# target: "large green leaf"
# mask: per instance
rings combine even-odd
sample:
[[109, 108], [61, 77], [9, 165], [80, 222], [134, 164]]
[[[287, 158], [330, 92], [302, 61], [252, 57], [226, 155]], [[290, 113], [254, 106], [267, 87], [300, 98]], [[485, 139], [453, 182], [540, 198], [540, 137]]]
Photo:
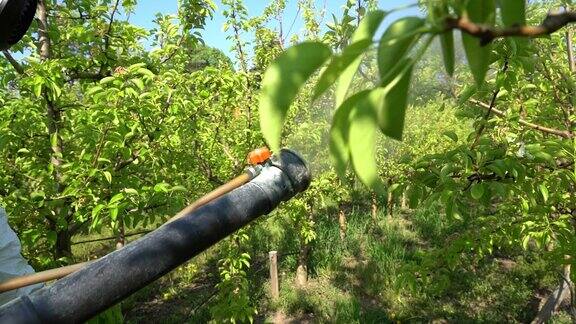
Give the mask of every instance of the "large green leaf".
[[334, 115], [330, 133], [330, 142], [329, 146], [330, 150], [330, 154], [335, 166], [337, 174], [342, 178], [344, 178], [350, 155], [350, 151], [348, 143], [350, 122], [350, 119], [353, 108], [355, 108], [360, 100], [364, 100], [371, 90], [364, 90], [346, 99], [339, 107]]
[[[491, 45], [489, 44], [482, 46], [480, 39], [465, 33], [462, 34], [463, 43], [468, 63], [477, 85], [482, 85], [484, 81], [490, 63]], [[469, 0], [467, 8], [467, 12], [471, 21], [476, 23], [493, 25], [495, 20], [495, 9], [494, 0]]]
[[361, 57], [373, 42], [369, 39], [365, 39], [352, 44], [344, 49], [340, 55], [334, 56], [326, 68], [321, 75], [317, 83], [314, 91], [313, 100], [318, 98], [342, 75], [340, 79], [339, 85], [345, 85], [345, 87], [338, 87], [339, 89], [336, 93], [336, 105], [339, 106], [343, 101], [346, 95], [349, 85], [361, 62]]
[[500, 6], [501, 10], [502, 20], [505, 26], [524, 25], [526, 24], [526, 0], [500, 0]]
[[[501, 0], [500, 4], [502, 20], [505, 26], [521, 26], [526, 25], [526, 0]], [[518, 37], [510, 38], [509, 37], [508, 41], [516, 46], [516, 51], [519, 56], [526, 56], [526, 51], [528, 44], [528, 39]]]
[[[336, 99], [336, 108], [343, 102], [345, 98], [353, 78], [357, 71], [361, 63], [364, 52], [368, 49], [372, 42], [375, 34], [382, 21], [386, 17], [387, 13], [379, 10], [368, 13], [361, 22], [351, 38], [351, 45], [344, 49], [340, 58], [335, 64], [340, 65], [340, 68], [333, 68], [334, 72], [330, 71], [330, 65], [325, 72], [327, 76], [327, 82], [322, 82], [322, 77], [318, 84], [317, 93], [321, 90], [323, 93], [336, 79], [334, 73], [339, 74], [335, 95]], [[326, 88], [322, 90], [323, 86]]]
[[383, 83], [390, 79], [390, 75], [396, 74], [395, 69], [416, 42], [421, 34], [417, 31], [424, 25], [424, 20], [417, 17], [406, 17], [398, 20], [391, 24], [381, 38], [378, 51], [378, 63], [381, 79]]
[[376, 139], [378, 126], [377, 123], [377, 108], [381, 103], [385, 94], [386, 88], [376, 88], [369, 93], [363, 100], [359, 100], [353, 109], [351, 115], [350, 120], [349, 139], [350, 155], [355, 172], [363, 183], [370, 188], [380, 193], [385, 193], [385, 187], [380, 178], [376, 158]]
[[280, 141], [282, 129], [289, 107], [303, 85], [309, 78], [331, 55], [331, 51], [328, 46], [320, 42], [304, 42], [288, 49], [279, 56], [269, 67], [264, 75], [262, 83], [262, 90], [260, 100], [260, 121], [262, 132], [272, 150], [278, 150], [280, 147]]
[[471, 187], [470, 189], [471, 195], [474, 199], [479, 200], [484, 195], [484, 191], [485, 192], [483, 183], [474, 183]]
[[385, 94], [381, 103], [377, 110], [378, 125], [384, 134], [390, 137], [398, 140], [402, 139], [407, 104], [408, 92], [410, 85], [413, 67], [413, 62], [410, 60], [405, 60], [406, 66], [395, 79], [384, 88]]
[[448, 75], [452, 76], [454, 72], [455, 58], [454, 38], [453, 31], [451, 30], [440, 35], [440, 40], [442, 48], [444, 63], [446, 71]]

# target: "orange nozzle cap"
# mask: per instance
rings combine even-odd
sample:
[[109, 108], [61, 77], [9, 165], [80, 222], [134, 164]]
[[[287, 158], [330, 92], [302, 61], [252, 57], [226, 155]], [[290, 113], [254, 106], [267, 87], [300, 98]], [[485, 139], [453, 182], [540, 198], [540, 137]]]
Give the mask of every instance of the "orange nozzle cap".
[[256, 149], [248, 154], [248, 163], [252, 165], [255, 165], [260, 164], [264, 162], [270, 158], [272, 154], [270, 150], [266, 147], [264, 147]]

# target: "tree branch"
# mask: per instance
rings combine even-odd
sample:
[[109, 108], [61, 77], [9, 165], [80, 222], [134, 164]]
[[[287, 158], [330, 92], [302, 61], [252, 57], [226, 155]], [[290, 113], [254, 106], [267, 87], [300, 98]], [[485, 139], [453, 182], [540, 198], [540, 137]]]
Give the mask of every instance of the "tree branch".
[[[501, 90], [499, 86], [497, 86], [497, 87], [493, 93], [491, 101], [488, 109], [484, 117], [484, 120], [487, 121], [495, 107], [496, 101]], [[486, 123], [483, 123], [480, 128], [479, 128], [474, 141], [472, 144], [472, 148], [474, 148], [477, 144], [486, 127]], [[503, 74], [507, 72], [509, 65], [508, 59], [506, 59], [502, 68], [501, 72]]]
[[[532, 123], [527, 121], [523, 119], [519, 119], [519, 124], [539, 131], [545, 133], [554, 135], [568, 139], [573, 138], [573, 137], [568, 131], [564, 131], [543, 126]], [[474, 104], [483, 109], [490, 110], [494, 114], [501, 117], [505, 117], [506, 115], [505, 113], [492, 107], [488, 104], [474, 99], [469, 99], [468, 101]]]
[[491, 26], [472, 22], [466, 17], [460, 17], [456, 18], [450, 17], [445, 20], [446, 29], [457, 29], [480, 39], [482, 44], [485, 45], [498, 38], [514, 36], [519, 37], [528, 37], [532, 38], [547, 35], [555, 32], [572, 22], [576, 22], [576, 12], [568, 11], [549, 13], [542, 23], [538, 26], [515, 26], [504, 28], [499, 28]]
[[14, 58], [9, 52], [8, 50], [4, 50], [3, 53], [6, 58], [16, 71], [18, 73], [22, 75], [23, 73], [24, 75], [24, 70], [23, 68]]
[[116, 1], [111, 13], [108, 27], [106, 32], [104, 36], [105, 40], [105, 52], [107, 51], [110, 45], [110, 39], [113, 27], [114, 18], [119, 6], [120, 0], [116, 0]]

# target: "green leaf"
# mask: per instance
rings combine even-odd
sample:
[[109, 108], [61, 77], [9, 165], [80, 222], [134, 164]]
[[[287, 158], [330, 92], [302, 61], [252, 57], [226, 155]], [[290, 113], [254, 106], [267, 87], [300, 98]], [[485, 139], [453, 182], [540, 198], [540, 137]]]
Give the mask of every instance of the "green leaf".
[[465, 104], [478, 90], [478, 86], [474, 84], [470, 85], [468, 85], [462, 90], [458, 96], [458, 104], [461, 105]]
[[94, 86], [90, 88], [89, 88], [87, 92], [86, 91], [86, 96], [92, 96], [97, 93], [103, 90], [104, 89], [100, 86]]
[[277, 151], [280, 147], [280, 141], [283, 125], [289, 108], [300, 89], [307, 80], [331, 55], [331, 51], [328, 46], [320, 42], [304, 42], [288, 49], [279, 56], [269, 67], [263, 77], [260, 101], [260, 122], [263, 135], [273, 151]]
[[500, 6], [501, 10], [502, 20], [505, 26], [513, 26], [517, 25], [522, 26], [526, 25], [526, 0], [500, 0]]
[[472, 197], [477, 200], [481, 199], [484, 194], [484, 187], [482, 183], [474, 183], [471, 187], [471, 189], [470, 189]]
[[154, 191], [157, 192], [168, 192], [169, 184], [167, 183], [159, 183], [154, 186]]
[[454, 74], [455, 58], [454, 38], [453, 31], [452, 30], [445, 32], [440, 36], [440, 40], [442, 48], [443, 57], [444, 63], [445, 68], [448, 75], [451, 76]]
[[99, 204], [93, 209], [92, 210], [92, 218], [96, 217], [105, 206], [106, 205], [100, 204]]
[[343, 101], [347, 93], [351, 81], [357, 70], [362, 58], [361, 57], [372, 43], [371, 39], [365, 39], [352, 44], [345, 48], [341, 54], [337, 56], [334, 56], [326, 68], [322, 73], [316, 85], [313, 96], [313, 100], [317, 99], [337, 80], [339, 80], [335, 95], [336, 97], [336, 106], [339, 106]]
[[50, 143], [52, 148], [54, 148], [58, 146], [58, 134], [57, 132], [50, 134]]
[[451, 139], [455, 142], [458, 142], [458, 138], [457, 134], [453, 131], [446, 131], [442, 133], [444, 134], [443, 135]]
[[337, 110], [333, 118], [330, 134], [330, 144], [329, 142], [330, 155], [333, 161], [337, 173], [342, 179], [345, 178], [345, 173], [350, 157], [350, 150], [348, 144], [350, 121], [352, 111], [357, 105], [359, 101], [364, 99], [370, 92], [370, 90], [364, 90], [350, 97], [344, 101]]
[[149, 77], [150, 78], [154, 78], [155, 76], [155, 74], [149, 70], [145, 68], [140, 68], [135, 72], [138, 74]]
[[135, 84], [140, 91], [144, 90], [144, 83], [141, 79], [135, 78], [137, 79], [131, 79], [131, 82]]
[[111, 173], [107, 171], [103, 171], [103, 173], [107, 181], [110, 183], [112, 182], [112, 177]]
[[386, 82], [384, 80], [390, 79], [390, 75], [395, 74], [394, 69], [402, 60], [409, 51], [421, 34], [417, 31], [424, 25], [425, 21], [423, 19], [416, 17], [405, 17], [396, 21], [389, 26], [380, 40], [378, 51], [378, 64], [382, 82]]
[[108, 76], [110, 77], [106, 77], [100, 80], [100, 84], [103, 85], [104, 85], [113, 81], [116, 79], [114, 76]]
[[[490, 64], [491, 46], [490, 44], [482, 46], [480, 39], [463, 32], [462, 34], [463, 43], [469, 67], [474, 77], [476, 84], [480, 87], [483, 83]], [[469, 0], [468, 3], [467, 10], [469, 17], [472, 22], [484, 24], [493, 25], [495, 18], [495, 11], [494, 0]]]
[[35, 96], [39, 98], [41, 97], [43, 84], [41, 83], [38, 83], [34, 84], [34, 92]]
[[119, 193], [115, 195], [114, 195], [109, 202], [110, 205], [114, 204], [124, 199], [124, 197], [123, 193]]
[[[336, 107], [340, 106], [343, 102], [345, 98], [353, 78], [357, 71], [361, 63], [364, 52], [371, 44], [375, 34], [387, 13], [383, 11], [378, 10], [368, 13], [362, 20], [351, 38], [351, 45], [343, 50], [342, 57], [348, 57], [350, 62], [343, 70], [342, 68], [336, 87], [335, 98]], [[356, 55], [354, 55], [362, 46], [365, 46], [364, 50]]]
[[117, 218], [119, 210], [118, 207], [114, 207], [109, 210], [111, 219], [113, 221], [115, 221]]
[[539, 187], [541, 193], [544, 201], [545, 203], [547, 202], [549, 197], [549, 193], [548, 189], [545, 184], [540, 184]]
[[376, 110], [382, 101], [385, 92], [385, 88], [376, 88], [369, 93], [363, 100], [359, 100], [352, 112], [350, 121], [349, 138], [350, 155], [355, 172], [363, 183], [370, 188], [379, 193], [385, 193], [385, 187], [380, 178], [376, 158], [376, 149], [375, 145], [377, 132]]
[[377, 109], [378, 124], [383, 133], [390, 137], [398, 140], [402, 140], [407, 105], [409, 87], [412, 75], [413, 65], [411, 61], [402, 72], [388, 85], [384, 89], [385, 94], [378, 110]]
[[175, 191], [184, 192], [188, 191], [187, 188], [181, 185], [178, 185], [173, 187], [169, 190], [173, 192]]
[[528, 250], [528, 245], [531, 237], [529, 236], [531, 235], [527, 235], [523, 238], [522, 242], [522, 246], [524, 250]]
[[127, 188], [123, 190], [125, 191], [124, 192], [128, 194], [138, 195], [138, 191], [132, 188]]

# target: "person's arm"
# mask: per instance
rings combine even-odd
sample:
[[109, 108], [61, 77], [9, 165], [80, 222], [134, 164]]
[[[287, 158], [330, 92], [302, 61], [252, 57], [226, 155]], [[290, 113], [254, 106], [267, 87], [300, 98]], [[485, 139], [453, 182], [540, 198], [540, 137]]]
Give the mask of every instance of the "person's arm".
[[[15, 233], [8, 224], [7, 216], [4, 209], [0, 207], [0, 283], [11, 278], [33, 273], [34, 273], [34, 270], [21, 255], [21, 244], [19, 239]], [[20, 296], [27, 294], [40, 287], [43, 285], [35, 285], [0, 294], [0, 305]]]

